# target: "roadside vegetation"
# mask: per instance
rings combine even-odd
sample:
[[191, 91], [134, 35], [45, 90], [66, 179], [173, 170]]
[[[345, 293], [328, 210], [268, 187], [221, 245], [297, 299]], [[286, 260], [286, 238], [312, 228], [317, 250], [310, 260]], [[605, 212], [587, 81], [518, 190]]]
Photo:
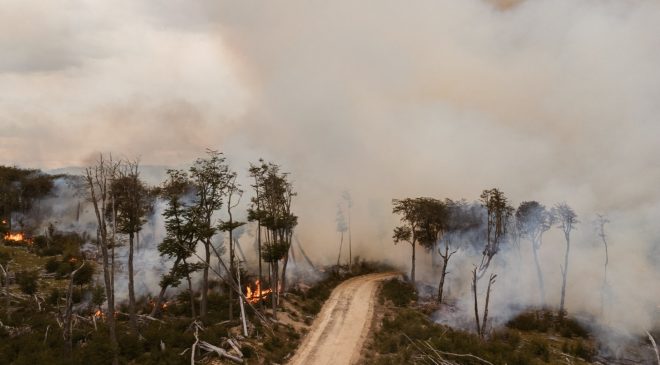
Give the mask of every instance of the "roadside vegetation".
[[570, 318], [565, 319], [562, 324], [558, 324], [556, 313], [547, 311], [533, 312], [526, 312], [512, 319], [505, 327], [494, 329], [490, 335], [484, 338], [469, 332], [434, 323], [428, 315], [428, 308], [417, 304], [417, 297], [413, 285], [398, 279], [393, 279], [384, 283], [379, 293], [379, 305], [377, 310], [380, 318], [375, 325], [375, 332], [364, 352], [363, 365], [432, 364], [436, 363], [449, 364], [526, 364], [531, 365], [565, 363], [568, 358], [572, 364], [588, 364], [594, 354], [594, 341], [590, 338], [586, 329]]

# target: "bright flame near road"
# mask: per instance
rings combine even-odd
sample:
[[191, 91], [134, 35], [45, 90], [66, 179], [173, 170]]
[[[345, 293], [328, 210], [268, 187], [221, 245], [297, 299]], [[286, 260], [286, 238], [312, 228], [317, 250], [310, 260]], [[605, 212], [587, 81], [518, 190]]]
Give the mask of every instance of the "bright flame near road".
[[247, 288], [246, 298], [249, 303], [255, 304], [264, 299], [270, 294], [272, 293], [272, 289], [268, 289], [262, 290], [261, 288], [261, 284], [258, 279], [255, 283], [255, 288], [254, 292], [248, 285]]

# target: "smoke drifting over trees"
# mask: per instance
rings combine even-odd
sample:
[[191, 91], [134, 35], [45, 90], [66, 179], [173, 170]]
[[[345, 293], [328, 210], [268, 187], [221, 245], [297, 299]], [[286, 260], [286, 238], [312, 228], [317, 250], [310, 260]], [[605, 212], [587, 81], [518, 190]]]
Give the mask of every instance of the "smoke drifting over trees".
[[[144, 165], [186, 166], [207, 147], [223, 150], [239, 173], [239, 185], [248, 188], [247, 165], [261, 156], [283, 163], [296, 181], [298, 234], [311, 256], [331, 262], [335, 261], [337, 238], [335, 219], [339, 194], [348, 188], [352, 194], [351, 222], [353, 255], [390, 260], [409, 270], [409, 245], [392, 246], [391, 233], [398, 219], [390, 214], [392, 197], [431, 196], [476, 200], [484, 186], [497, 186], [506, 191], [512, 207], [532, 198], [546, 205], [566, 200], [585, 223], [601, 212], [608, 214], [608, 313], [620, 328], [638, 331], [656, 319], [660, 293], [654, 289], [660, 281], [660, 191], [658, 102], [660, 82], [657, 36], [660, 32], [660, 4], [649, 1], [619, 2], [591, 1], [524, 1], [503, 11], [486, 1], [423, 1], [410, 4], [363, 2], [260, 4], [208, 1], [159, 4], [123, 0], [105, 8], [9, 1], [0, 17], [0, 47], [13, 50], [0, 63], [0, 164], [48, 168], [90, 165], [98, 150], [140, 157]], [[585, 224], [571, 234], [570, 270], [565, 303], [571, 311], [600, 311], [604, 255], [601, 239]], [[522, 245], [520, 266], [516, 267], [516, 250], [501, 249], [492, 263], [499, 276], [491, 300], [491, 316], [508, 313], [506, 298], [515, 297], [520, 304], [539, 304], [539, 278], [530, 245]], [[559, 303], [565, 240], [559, 229], [551, 229], [543, 235], [543, 245], [538, 248], [547, 302]], [[469, 301], [469, 270], [475, 257], [474, 246], [466, 245], [465, 254], [452, 255], [445, 293]], [[416, 279], [438, 284], [427, 259], [417, 257]], [[471, 230], [450, 242], [485, 242]], [[145, 227], [144, 245], [161, 227]], [[158, 257], [139, 257], [134, 257], [159, 265]], [[248, 245], [254, 237], [249, 232], [240, 238]], [[48, 13], [48, 22], [35, 21]]]

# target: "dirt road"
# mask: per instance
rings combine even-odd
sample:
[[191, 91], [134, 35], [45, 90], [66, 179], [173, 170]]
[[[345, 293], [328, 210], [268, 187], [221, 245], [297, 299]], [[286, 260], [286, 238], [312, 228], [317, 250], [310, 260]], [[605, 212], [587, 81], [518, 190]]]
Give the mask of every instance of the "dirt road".
[[380, 281], [398, 276], [398, 273], [376, 273], [352, 278], [342, 283], [335, 288], [316, 319], [297, 352], [287, 364], [292, 365], [320, 365], [329, 364], [338, 365], [351, 364], [359, 359], [361, 349], [368, 334], [372, 318], [376, 291]]

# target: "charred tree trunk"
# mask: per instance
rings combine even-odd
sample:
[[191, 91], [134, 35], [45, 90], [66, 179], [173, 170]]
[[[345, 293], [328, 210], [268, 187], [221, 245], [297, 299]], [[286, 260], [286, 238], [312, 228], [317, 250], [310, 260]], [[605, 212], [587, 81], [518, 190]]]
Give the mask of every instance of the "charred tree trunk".
[[449, 250], [449, 242], [446, 242], [445, 246], [445, 250], [444, 254], [440, 252], [440, 256], [443, 260], [443, 264], [440, 281], [438, 289], [438, 303], [442, 303], [443, 298], [445, 278], [448, 273], [447, 269], [449, 260], [454, 253], [458, 252], [455, 250], [451, 252]]
[[9, 281], [9, 263], [7, 263], [4, 267], [0, 264], [0, 271], [1, 269], [4, 277], [4, 288], [5, 300], [6, 320], [9, 321], [10, 319], [10, 304]]
[[477, 289], [477, 268], [475, 267], [472, 272], [472, 289], [474, 301], [474, 310], [476, 326], [476, 330], [478, 335], [481, 336], [481, 328], [479, 316], [478, 302]]
[[[229, 250], [230, 262], [228, 274], [230, 277], [230, 281], [234, 280], [231, 277], [233, 275], [233, 271], [235, 266], [234, 261], [234, 248], [233, 233], [233, 229], [229, 229]], [[233, 320], [233, 291], [230, 287], [228, 295], [229, 297], [229, 320]], [[230, 214], [230, 218], [229, 222], [232, 223], [231, 211]]]
[[559, 313], [560, 319], [563, 319], [566, 313], [565, 308], [565, 298], [567, 278], [569, 258], [570, 246], [570, 235], [565, 233], [566, 245], [566, 249], [565, 253], [564, 264], [561, 268], [562, 276], [562, 286], [561, 293], [560, 306]]
[[533, 251], [533, 255], [538, 281], [540, 293], [540, 298], [542, 307], [544, 307], [546, 302], [545, 300], [545, 296], [544, 281], [542, 272], [538, 255], [538, 250], [540, 246], [540, 241], [538, 245], [534, 242], [532, 244]]
[[167, 286], [162, 286], [158, 296], [157, 297], [156, 301], [154, 302], [154, 306], [151, 311], [150, 314], [151, 317], [155, 317], [159, 315], [160, 313], [160, 306], [164, 298], [167, 288]]
[[[283, 260], [283, 264], [281, 276], [281, 279], [279, 287], [281, 289], [282, 293], [286, 290], [286, 281], [287, 283], [286, 276], [286, 272], [288, 263], [289, 255], [288, 250], [287, 253], [284, 257]], [[278, 303], [279, 301], [279, 293], [278, 295]], [[290, 247], [289, 245], [289, 249], [290, 251]]]
[[[258, 257], [259, 277], [259, 282], [263, 285], [262, 261], [262, 254], [261, 233], [261, 226], [260, 221], [258, 221], [257, 232]], [[263, 311], [264, 307], [263, 301], [260, 301], [259, 303], [261, 310], [262, 308]], [[257, 197], [258, 199], [258, 194]]]
[[[160, 306], [165, 296], [168, 286], [169, 285], [164, 285], [166, 286], [161, 286], [161, 289], [155, 303], [154, 307], [150, 313], [150, 316], [154, 317], [158, 315], [159, 315], [161, 309]], [[171, 271], [175, 271], [178, 266], [180, 261], [180, 257], [177, 257], [177, 258], [174, 263]]]
[[272, 289], [271, 300], [273, 316], [274, 319], [277, 320], [278, 291], [279, 292], [277, 284], [278, 273], [277, 264], [277, 260], [271, 264], [272, 278], [271, 283]]
[[134, 234], [132, 231], [129, 235], [129, 246], [128, 269], [128, 277], [129, 281], [128, 285], [129, 293], [129, 317], [131, 329], [133, 333], [137, 335], [138, 331], [136, 311], [136, 302], [134, 286], [134, 269], [133, 265], [134, 255]]
[[[106, 290], [106, 295], [108, 303], [108, 317], [107, 315], [110, 337], [111, 345], [114, 351], [117, 351], [118, 347], [116, 336], [115, 313], [114, 293], [113, 292], [114, 289], [111, 282], [111, 274], [109, 270], [109, 255], [107, 245], [103, 244], [101, 245], [102, 253], [104, 277], [104, 282]], [[118, 362], [112, 362], [116, 364]]]
[[412, 254], [411, 273], [411, 281], [414, 286], [415, 283], [415, 266], [416, 262], [415, 253], [416, 249], [415, 240], [413, 239], [411, 244], [412, 246]]
[[203, 269], [201, 301], [200, 304], [200, 317], [204, 319], [207, 313], [208, 297], [209, 282], [208, 284], [209, 268], [211, 255], [210, 248], [211, 243], [209, 238], [204, 241], [205, 253], [205, 262], [206, 264]]
[[349, 206], [348, 213], [348, 224], [349, 252], [349, 272], [353, 273], [352, 272], [352, 249], [351, 230], [351, 213], [350, 208]]
[[443, 299], [444, 285], [447, 272], [447, 268], [448, 260], [444, 260], [443, 266], [442, 268], [440, 281], [438, 289], [438, 297], [437, 301], [438, 303], [442, 303]]
[[[194, 293], [192, 283], [190, 276], [190, 273], [186, 272], [186, 277], [188, 285], [190, 297], [191, 311], [192, 319], [195, 320], [197, 318], [195, 306]], [[186, 261], [184, 259], [184, 264], [187, 265]]]
[[64, 316], [63, 340], [68, 343], [69, 349], [72, 349], [72, 342], [71, 333], [72, 329], [71, 324], [72, 312], [73, 300], [72, 302], [73, 290], [73, 284], [74, 278], [77, 273], [85, 264], [84, 260], [82, 264], [78, 269], [73, 271], [70, 275], [70, 279], [67, 292], [67, 299]]
[[343, 243], [343, 237], [344, 235], [342, 230], [340, 233], [340, 244], [338, 256], [337, 261], [337, 271], [339, 271], [340, 261], [341, 254]]
[[482, 338], [485, 336], [487, 328], [488, 312], [490, 296], [492, 284], [494, 283], [497, 276], [498, 275], [491, 274], [489, 278], [489, 282], [488, 284], [485, 302], [484, 313], [483, 320], [481, 324], [481, 331], [480, 335]]

